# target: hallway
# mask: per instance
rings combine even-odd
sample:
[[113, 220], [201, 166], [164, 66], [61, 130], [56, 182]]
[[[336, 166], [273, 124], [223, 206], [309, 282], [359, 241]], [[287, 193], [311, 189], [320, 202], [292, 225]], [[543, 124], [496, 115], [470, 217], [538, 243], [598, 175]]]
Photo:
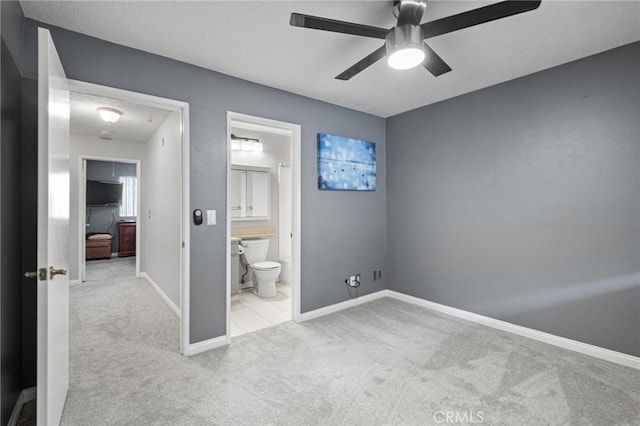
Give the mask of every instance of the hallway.
[[[114, 407], [119, 412], [128, 414], [125, 418], [134, 423], [146, 423], [150, 421], [149, 412], [154, 410], [139, 403], [163, 405], [162, 398], [145, 398], [145, 392], [156, 392], [151, 383], [154, 377], [170, 375], [169, 365], [173, 360], [182, 358], [179, 352], [179, 320], [144, 279], [135, 278], [135, 258], [87, 262], [87, 282], [70, 286], [70, 384], [69, 393], [61, 424], [114, 424], [124, 419], [109, 418], [104, 406]], [[144, 409], [144, 417], [134, 421], [140, 409]], [[117, 278], [104, 279], [109, 276]]]

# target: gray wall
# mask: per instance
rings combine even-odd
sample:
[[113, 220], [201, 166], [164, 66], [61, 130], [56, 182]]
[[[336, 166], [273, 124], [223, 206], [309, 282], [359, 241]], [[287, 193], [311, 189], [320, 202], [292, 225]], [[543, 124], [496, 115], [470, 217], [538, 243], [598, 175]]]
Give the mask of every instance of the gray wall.
[[640, 78], [640, 42], [403, 114], [387, 119], [388, 175], [389, 288], [429, 300], [629, 354], [640, 355], [640, 165], [639, 94]]
[[[50, 28], [68, 78], [100, 84], [185, 101], [190, 104], [191, 180], [191, 209], [216, 209], [218, 213], [218, 226], [191, 226], [191, 322], [190, 339], [193, 343], [225, 334], [226, 285], [225, 281], [226, 231], [226, 112], [231, 111], [300, 124], [302, 128], [302, 238], [305, 243], [302, 253], [302, 312], [350, 299], [344, 281], [346, 275], [363, 272], [362, 295], [385, 288], [384, 280], [372, 282], [372, 269], [386, 267], [386, 250], [385, 120], [380, 118], [245, 81], [190, 65], [58, 28]], [[377, 142], [378, 168], [378, 188], [376, 192], [319, 192], [316, 187], [316, 136], [318, 132], [338, 134]], [[33, 96], [36, 76], [37, 21], [25, 20], [25, 60], [26, 96]], [[30, 103], [26, 120], [33, 121], [35, 110]]]
[[[98, 232], [102, 233], [110, 231], [112, 238], [112, 253], [116, 253], [119, 249], [118, 228], [118, 221], [133, 218], [127, 217], [121, 217], [119, 214], [120, 207], [86, 207], [86, 233], [93, 233]], [[127, 176], [136, 176], [136, 165], [131, 163], [112, 162], [108, 161], [87, 160], [86, 176], [87, 180], [108, 181], [118, 182], [120, 177]]]
[[21, 311], [21, 198], [21, 122], [22, 12], [18, 3], [0, 2], [0, 26], [1, 42], [0, 75], [1, 110], [0, 125], [0, 256], [0, 418], [0, 424], [7, 424], [22, 386], [21, 365], [22, 348]]

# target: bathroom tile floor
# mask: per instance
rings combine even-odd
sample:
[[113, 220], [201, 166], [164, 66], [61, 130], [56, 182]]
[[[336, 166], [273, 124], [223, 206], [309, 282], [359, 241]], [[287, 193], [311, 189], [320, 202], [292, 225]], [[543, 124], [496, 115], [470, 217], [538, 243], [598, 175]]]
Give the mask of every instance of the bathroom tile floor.
[[235, 337], [246, 333], [255, 331], [291, 320], [291, 309], [290, 288], [287, 284], [277, 283], [277, 295], [272, 298], [261, 298], [254, 294], [251, 289], [243, 290], [236, 298], [231, 300], [231, 337]]

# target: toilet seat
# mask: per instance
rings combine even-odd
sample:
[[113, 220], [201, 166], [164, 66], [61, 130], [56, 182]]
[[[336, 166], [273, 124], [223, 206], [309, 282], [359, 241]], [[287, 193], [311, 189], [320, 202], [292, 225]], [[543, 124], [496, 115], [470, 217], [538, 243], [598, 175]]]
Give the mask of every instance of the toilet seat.
[[268, 261], [264, 261], [262, 262], [258, 262], [252, 265], [251, 265], [254, 269], [261, 270], [271, 270], [279, 268], [281, 266], [279, 263], [275, 262]]

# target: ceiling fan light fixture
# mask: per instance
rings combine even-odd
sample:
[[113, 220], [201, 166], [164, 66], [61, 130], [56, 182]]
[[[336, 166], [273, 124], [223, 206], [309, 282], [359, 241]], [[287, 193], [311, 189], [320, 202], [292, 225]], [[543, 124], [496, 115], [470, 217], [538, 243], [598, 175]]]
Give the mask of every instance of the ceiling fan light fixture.
[[388, 56], [388, 65], [392, 68], [399, 70], [403, 70], [412, 68], [422, 63], [425, 58], [425, 54], [422, 49], [415, 47], [408, 47], [397, 50]]
[[[386, 56], [391, 58], [388, 65], [406, 69], [421, 63], [435, 78], [451, 71], [451, 67], [430, 47], [425, 42], [425, 35], [430, 39], [435, 37], [537, 9], [541, 5], [541, 0], [502, 1], [427, 22], [421, 24], [428, 0], [396, 0], [392, 2], [397, 25], [389, 30], [385, 28], [296, 13], [291, 13], [290, 26], [385, 40], [385, 44], [372, 52], [335, 77], [335, 79], [345, 81], [350, 79]], [[398, 50], [408, 49], [413, 48], [418, 50], [405, 52], [401, 55], [393, 55]], [[407, 62], [399, 60], [403, 56], [413, 60]]]
[[414, 25], [401, 25], [393, 28], [387, 35], [385, 44], [387, 53], [387, 62], [390, 67], [401, 70], [409, 69], [421, 64], [425, 60], [424, 39], [424, 31], [420, 26]]
[[111, 124], [116, 123], [120, 118], [123, 114], [123, 112], [113, 108], [103, 107], [97, 107], [97, 111], [100, 116], [106, 123]]

